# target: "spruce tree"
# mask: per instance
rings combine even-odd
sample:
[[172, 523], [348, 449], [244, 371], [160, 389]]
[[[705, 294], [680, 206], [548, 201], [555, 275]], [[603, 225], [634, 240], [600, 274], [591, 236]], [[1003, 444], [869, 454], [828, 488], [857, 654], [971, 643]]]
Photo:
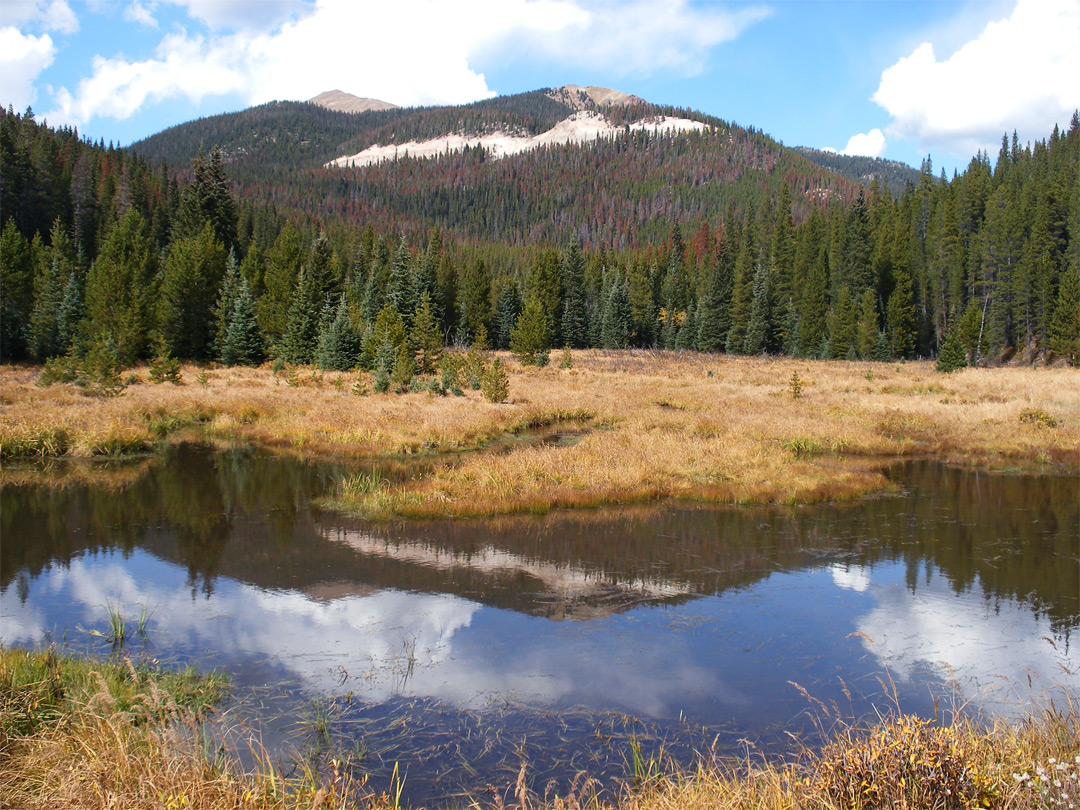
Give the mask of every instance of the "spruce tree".
[[66, 352], [70, 351], [77, 338], [79, 326], [84, 317], [83, 294], [77, 271], [73, 270], [68, 277], [57, 316], [56, 331], [58, 345], [64, 347]]
[[54, 222], [50, 235], [51, 243], [48, 248], [41, 250], [36, 262], [36, 269], [33, 282], [34, 294], [33, 308], [29, 320], [29, 351], [36, 359], [41, 360], [65, 354], [69, 343], [62, 342], [58, 333], [58, 317], [67, 282], [76, 267], [74, 249], [59, 218]]
[[263, 277], [264, 291], [257, 303], [259, 324], [266, 338], [273, 343], [280, 340], [288, 324], [290, 306], [304, 261], [304, 248], [302, 236], [292, 223], [287, 221], [266, 255], [265, 272]]
[[302, 268], [299, 283], [293, 295], [289, 310], [287, 326], [279, 348], [279, 356], [287, 362], [299, 365], [311, 363], [314, 356], [319, 331], [322, 306], [314, 279]]
[[234, 252], [230, 251], [226, 264], [225, 276], [222, 281], [220, 291], [215, 309], [215, 357], [221, 358], [229, 326], [233, 316], [236, 299], [240, 291], [242, 279], [236, 261]]
[[697, 325], [695, 314], [695, 305], [691, 303], [685, 313], [681, 323], [676, 331], [673, 343], [673, 348], [681, 351], [692, 350], [696, 347]]
[[388, 364], [386, 370], [388, 374], [400, 346], [407, 343], [407, 334], [401, 317], [393, 307], [387, 303], [378, 314], [372, 327], [364, 337], [360, 363], [364, 368], [377, 368], [379, 361], [379, 352], [383, 351], [384, 344], [390, 344]]
[[858, 356], [863, 359], [871, 359], [879, 330], [878, 324], [874, 290], [868, 287], [863, 293], [858, 312], [856, 344]]
[[128, 366], [144, 354], [148, 346], [156, 298], [157, 253], [151, 241], [148, 224], [133, 205], [112, 228], [88, 273], [85, 291], [85, 310], [90, 323], [91, 336], [103, 345], [110, 337], [115, 345], [122, 366]]
[[731, 310], [731, 324], [725, 343], [725, 350], [729, 353], [740, 353], [744, 351], [748, 323], [753, 304], [753, 283], [756, 272], [756, 249], [752, 225], [748, 222], [743, 229], [735, 265]]
[[838, 296], [831, 318], [829, 339], [833, 358], [842, 359], [848, 359], [849, 351], [855, 349], [856, 325], [856, 315], [850, 292], [847, 286], [842, 286], [839, 291]]
[[421, 295], [420, 302], [413, 316], [411, 329], [409, 335], [409, 342], [415, 357], [418, 370], [420, 374], [432, 374], [437, 367], [444, 347], [443, 335], [434, 316], [429, 293], [425, 290]]
[[804, 288], [799, 329], [801, 350], [806, 355], [812, 355], [817, 352], [822, 342], [827, 336], [827, 326], [828, 304], [827, 296], [829, 272], [826, 247], [822, 244], [817, 256], [811, 264]]
[[750, 315], [747, 321], [746, 332], [743, 348], [744, 354], [753, 355], [764, 353], [768, 346], [769, 303], [768, 298], [768, 275], [766, 266], [762, 264], [756, 270], [752, 290], [752, 299]]
[[481, 389], [484, 396], [489, 402], [498, 404], [506, 401], [509, 391], [509, 376], [500, 358], [495, 357], [483, 372], [481, 383]]
[[588, 343], [588, 331], [584, 275], [585, 260], [575, 239], [569, 245], [562, 258], [561, 273], [563, 294], [562, 313], [560, 324], [560, 331], [564, 343], [573, 348], [585, 348]]
[[358, 338], [353, 327], [346, 297], [342, 293], [333, 317], [326, 320], [320, 329], [315, 359], [317, 366], [323, 370], [351, 371], [357, 364], [359, 351]]
[[612, 284], [602, 313], [601, 346], [606, 349], [629, 349], [633, 333], [633, 313], [630, 296], [628, 279], [619, 278]]
[[1063, 358], [1072, 366], [1080, 365], [1080, 273], [1078, 273], [1078, 260], [1074, 256], [1061, 276], [1056, 304], [1051, 322], [1049, 344], [1051, 351], [1057, 356]]
[[214, 310], [222, 280], [226, 273], [227, 255], [225, 247], [217, 238], [210, 224], [206, 223], [197, 235], [174, 240], [171, 244], [161, 274], [157, 304], [157, 331], [168, 343], [172, 353], [175, 357], [203, 360], [213, 357], [216, 326]]
[[949, 373], [965, 367], [967, 363], [961, 330], [954, 325], [946, 333], [936, 363], [936, 369], [941, 372]]
[[262, 337], [257, 321], [255, 303], [246, 279], [241, 278], [240, 287], [234, 299], [233, 309], [226, 332], [221, 351], [221, 361], [227, 365], [256, 365], [262, 361], [264, 356]]
[[412, 255], [406, 238], [402, 236], [394, 256], [390, 270], [386, 294], [387, 302], [392, 305], [401, 317], [407, 330], [418, 301], [412, 267]]
[[906, 268], [901, 265], [896, 270], [895, 285], [887, 306], [887, 322], [893, 356], [900, 358], [910, 358], [913, 354], [916, 345], [917, 327], [912, 280]]
[[500, 287], [493, 322], [493, 346], [498, 349], [504, 349], [509, 348], [510, 334], [521, 312], [522, 302], [516, 283], [510, 279], [506, 279]]
[[32, 306], [33, 288], [33, 260], [30, 245], [16, 226], [14, 218], [8, 217], [0, 235], [0, 361], [7, 362], [24, 356], [26, 347], [26, 328]]
[[403, 343], [398, 348], [393, 365], [390, 377], [391, 384], [396, 387], [399, 393], [407, 392], [416, 372], [416, 368], [412, 353], [407, 344]]
[[509, 348], [520, 362], [527, 364], [534, 364], [538, 356], [550, 348], [547, 317], [539, 293], [534, 291], [526, 300], [521, 314], [511, 332]]
[[473, 341], [482, 329], [486, 336], [491, 314], [491, 283], [484, 262], [478, 258], [466, 271], [460, 290], [460, 299], [461, 319], [460, 328], [462, 332], [461, 337], [468, 341]]

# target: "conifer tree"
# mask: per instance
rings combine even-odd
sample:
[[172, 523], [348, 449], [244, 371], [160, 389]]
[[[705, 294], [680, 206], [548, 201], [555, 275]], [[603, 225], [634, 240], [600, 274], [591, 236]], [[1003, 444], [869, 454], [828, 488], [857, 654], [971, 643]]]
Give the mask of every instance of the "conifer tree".
[[85, 292], [85, 310], [90, 323], [91, 335], [100, 343], [113, 339], [121, 366], [129, 365], [146, 352], [152, 325], [156, 292], [157, 254], [152, 245], [148, 224], [134, 207], [130, 207], [111, 230], [88, 273]]
[[525, 299], [536, 296], [547, 321], [546, 334], [550, 346], [556, 345], [560, 334], [562, 307], [562, 284], [559, 257], [556, 251], [549, 249], [540, 252], [527, 277], [525, 289]]
[[752, 226], [748, 221], [742, 231], [735, 267], [731, 309], [731, 325], [726, 339], [725, 350], [729, 353], [743, 353], [749, 319], [753, 303], [753, 283], [756, 272], [756, 248]]
[[422, 374], [432, 374], [438, 365], [444, 346], [442, 333], [434, 316], [429, 293], [425, 290], [422, 294], [412, 320], [412, 327], [408, 337], [416, 360], [417, 370]]
[[442, 240], [441, 231], [436, 227], [430, 232], [427, 247], [420, 261], [416, 281], [416, 290], [419, 299], [426, 292], [429, 297], [430, 307], [432, 315], [440, 325], [443, 321], [444, 315], [441, 304], [439, 282], [439, 268], [442, 256]]
[[509, 376], [500, 358], [495, 357], [483, 372], [481, 383], [481, 389], [484, 396], [489, 402], [498, 404], [506, 401], [509, 391]]
[[263, 360], [264, 354], [262, 337], [257, 323], [255, 303], [246, 279], [241, 278], [239, 289], [234, 299], [233, 309], [226, 332], [221, 351], [221, 361], [227, 365], [256, 365]]
[[361, 365], [366, 368], [377, 368], [379, 353], [385, 343], [390, 345], [388, 364], [386, 370], [389, 373], [400, 346], [407, 343], [407, 334], [401, 317], [393, 307], [387, 303], [378, 314], [372, 327], [364, 338], [361, 359]]
[[14, 217], [7, 219], [0, 236], [0, 359], [6, 362], [23, 356], [26, 342], [24, 328], [32, 306], [33, 288], [33, 259], [30, 245], [16, 226]]
[[318, 367], [325, 370], [350, 371], [358, 364], [359, 342], [351, 320], [346, 296], [342, 293], [333, 318], [327, 318], [320, 328], [315, 360]]
[[871, 359], [879, 330], [874, 290], [869, 287], [863, 292], [858, 311], [856, 343], [858, 357], [864, 359]]
[[279, 356], [286, 361], [298, 365], [307, 364], [313, 361], [318, 338], [322, 309], [319, 292], [316, 288], [316, 283], [305, 267], [301, 269], [299, 283], [293, 295], [288, 314], [288, 322], [279, 349]]
[[954, 325], [945, 334], [936, 364], [936, 369], [941, 372], [949, 373], [964, 368], [967, 364], [961, 330]]
[[236, 247], [238, 215], [235, 202], [231, 194], [230, 185], [224, 169], [221, 151], [214, 151], [208, 160], [201, 153], [193, 162], [193, 181], [181, 194], [179, 208], [172, 223], [173, 239], [190, 238], [200, 233], [205, 225], [209, 224], [217, 240], [224, 244], [228, 250]]
[[710, 265], [703, 297], [697, 311], [697, 322], [698, 328], [697, 349], [707, 352], [719, 352], [724, 350], [728, 330], [730, 326], [730, 298], [732, 285], [730, 252], [727, 237], [722, 237], [717, 243]]
[[77, 339], [78, 328], [84, 317], [83, 294], [77, 271], [73, 270], [69, 275], [57, 316], [56, 325], [57, 345], [65, 347], [65, 351], [70, 351]]
[[516, 284], [512, 279], [505, 279], [499, 290], [493, 323], [493, 346], [498, 349], [504, 349], [509, 348], [510, 334], [521, 311], [522, 305], [521, 297]]
[[234, 251], [230, 251], [226, 264], [225, 274], [221, 284], [220, 291], [215, 309], [215, 330], [214, 355], [220, 359], [222, 356], [227, 333], [233, 317], [236, 299], [240, 292], [242, 278], [236, 262]]
[[406, 238], [402, 235], [391, 265], [386, 295], [386, 299], [395, 309], [401, 317], [407, 330], [418, 301], [412, 270], [412, 255]]
[[33, 281], [34, 301], [29, 321], [29, 352], [37, 359], [41, 360], [64, 354], [70, 342], [62, 342], [59, 333], [58, 317], [67, 282], [76, 267], [74, 248], [61, 221], [58, 217], [54, 222], [50, 234], [50, 245], [39, 252]]
[[416, 368], [412, 353], [406, 343], [402, 343], [398, 348], [393, 365], [390, 377], [390, 382], [401, 393], [407, 392], [416, 372]]
[[752, 298], [751, 309], [746, 328], [746, 335], [743, 348], [744, 353], [751, 355], [764, 353], [768, 346], [768, 326], [770, 319], [768, 295], [768, 276], [767, 267], [763, 264], [757, 267], [752, 288]]
[[584, 259], [577, 241], [573, 239], [563, 255], [561, 269], [563, 297], [560, 331], [564, 343], [572, 348], [585, 348], [588, 343], [588, 330], [584, 281]]
[[462, 339], [473, 341], [482, 329], [486, 336], [491, 313], [491, 282], [482, 259], [478, 259], [467, 268], [461, 287], [460, 294], [461, 321]]
[[1057, 299], [1050, 328], [1049, 347], [1056, 356], [1064, 358], [1072, 366], [1080, 365], [1080, 276], [1077, 259], [1074, 255], [1061, 277]]
[[288, 324], [289, 310], [304, 260], [304, 248], [302, 236], [292, 223], [287, 221], [267, 253], [264, 277], [264, 291], [257, 304], [259, 324], [266, 338], [272, 342], [280, 340]]
[[677, 350], [690, 350], [695, 349], [697, 333], [697, 324], [695, 312], [695, 305], [691, 303], [685, 313], [681, 324], [679, 325], [674, 338], [673, 347]]
[[459, 323], [458, 289], [457, 269], [450, 256], [444, 254], [440, 258], [437, 277], [438, 293], [436, 300], [438, 305], [439, 317], [445, 338], [451, 336]]
[[197, 235], [177, 239], [172, 242], [161, 274], [157, 304], [157, 331], [167, 343], [172, 354], [177, 357], [204, 360], [214, 356], [215, 327], [214, 310], [222, 280], [226, 273], [227, 259], [225, 247], [217, 238], [208, 221]]
[[911, 358], [915, 348], [917, 335], [917, 327], [915, 315], [914, 295], [911, 277], [904, 266], [896, 267], [895, 285], [887, 306], [887, 321], [891, 352], [893, 356], [900, 358]]
[[534, 364], [539, 355], [548, 351], [550, 347], [548, 328], [548, 320], [538, 291], [534, 291], [527, 297], [522, 311], [511, 333], [509, 347], [519, 361], [526, 364]]
[[849, 351], [853, 352], [855, 348], [856, 326], [856, 314], [849, 289], [844, 286], [839, 289], [838, 297], [831, 318], [829, 339], [833, 357], [840, 359], [848, 359]]
[[621, 278], [612, 283], [602, 315], [601, 344], [604, 349], [629, 349], [633, 333], [633, 313], [631, 304], [628, 279]]

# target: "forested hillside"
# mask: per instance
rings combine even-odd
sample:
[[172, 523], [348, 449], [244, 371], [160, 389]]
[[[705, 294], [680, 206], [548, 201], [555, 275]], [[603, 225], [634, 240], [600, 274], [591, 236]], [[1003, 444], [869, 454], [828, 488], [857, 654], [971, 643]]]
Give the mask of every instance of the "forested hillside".
[[876, 179], [891, 192], [897, 196], [903, 192], [908, 182], [919, 183], [919, 171], [901, 162], [872, 157], [849, 155], [806, 147], [793, 147], [793, 151], [797, 152], [812, 162], [829, 170], [862, 184], [868, 185]]
[[[853, 201], [859, 185], [818, 166], [761, 133], [691, 111], [644, 103], [599, 107], [585, 95], [572, 105], [551, 97], [548, 91], [536, 91], [453, 107], [399, 109], [352, 114], [336, 113], [308, 104], [277, 102], [172, 128], [129, 148], [148, 160], [185, 168], [196, 155], [219, 150], [241, 197], [273, 201], [282, 214], [402, 233], [417, 241], [436, 226], [448, 237], [515, 245], [562, 244], [575, 237], [587, 248], [604, 244], [624, 249], [662, 241], [672, 219], [691, 229], [716, 222], [731, 204], [737, 216], [779, 193], [785, 181], [791, 191], [797, 221], [825, 197]], [[359, 168], [322, 168], [328, 161], [379, 144], [401, 144], [453, 134], [479, 135], [499, 131], [535, 137], [581, 108], [600, 110], [616, 127], [657, 116], [688, 118], [708, 124], [710, 130], [692, 135], [635, 132], [582, 145], [553, 146], [496, 161], [480, 147], [431, 159], [407, 158]]]
[[[274, 359], [339, 368], [388, 368], [402, 361], [429, 371], [446, 343], [486, 341], [533, 361], [555, 346], [658, 347], [716, 352], [877, 359], [935, 356], [945, 343], [959, 362], [1080, 358], [1080, 116], [1033, 145], [1004, 140], [996, 161], [981, 153], [953, 180], [933, 176], [929, 164], [897, 199], [876, 183], [864, 191], [807, 194], [783, 149], [759, 133], [732, 130], [697, 136], [615, 141], [537, 151], [516, 164], [467, 153], [423, 164], [406, 161], [385, 166], [378, 182], [320, 169], [307, 172], [307, 189], [289, 187], [285, 174], [267, 186], [235, 184], [231, 174], [246, 165], [211, 152], [178, 174], [137, 154], [92, 144], [8, 110], [0, 115], [0, 310], [3, 360], [114, 356], [121, 365], [156, 356], [243, 363]], [[524, 230], [525, 217], [501, 222], [483, 201], [485, 193], [506, 209], [540, 205], [564, 230]], [[578, 185], [544, 187], [522, 176], [550, 164]], [[701, 188], [695, 205], [660, 206], [676, 183]], [[410, 214], [385, 224], [391, 188]], [[350, 194], [313, 201], [308, 195], [337, 183]], [[667, 175], [646, 157], [664, 151]], [[457, 201], [445, 198], [456, 184], [463, 188]], [[425, 230], [433, 217], [447, 228]]]

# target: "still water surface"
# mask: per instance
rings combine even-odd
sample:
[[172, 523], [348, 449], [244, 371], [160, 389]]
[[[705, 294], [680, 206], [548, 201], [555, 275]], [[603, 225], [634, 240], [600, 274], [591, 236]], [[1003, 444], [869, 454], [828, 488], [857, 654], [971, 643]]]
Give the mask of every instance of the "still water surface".
[[699, 754], [783, 753], [793, 746], [787, 731], [812, 739], [815, 712], [799, 689], [855, 718], [889, 704], [881, 686], [891, 682], [902, 709], [932, 716], [936, 698], [965, 700], [1000, 712], [1043, 692], [1080, 694], [1080, 518], [1077, 479], [1069, 475], [995, 475], [914, 462], [894, 469], [898, 492], [843, 505], [774, 509], [666, 505], [487, 520], [374, 525], [319, 510], [313, 502], [356, 466], [301, 461], [249, 448], [222, 450], [183, 444], [135, 466], [102, 469], [93, 483], [8, 485], [0, 491], [0, 640], [7, 645], [63, 644], [76, 651], [109, 652], [106, 644], [86, 631], [105, 628], [107, 605], [121, 605], [130, 621], [148, 609], [147, 633], [127, 640], [126, 653], [229, 671], [234, 685], [229, 717], [256, 725], [262, 743], [282, 758], [328, 744], [313, 731], [315, 718], [328, 721], [334, 746], [361, 756], [377, 787], [385, 785], [395, 762], [406, 775], [405, 797], [419, 804], [507, 789], [525, 758], [535, 790], [584, 770], [611, 785], [626, 775], [633, 739], [648, 757], [662, 751], [689, 763]]

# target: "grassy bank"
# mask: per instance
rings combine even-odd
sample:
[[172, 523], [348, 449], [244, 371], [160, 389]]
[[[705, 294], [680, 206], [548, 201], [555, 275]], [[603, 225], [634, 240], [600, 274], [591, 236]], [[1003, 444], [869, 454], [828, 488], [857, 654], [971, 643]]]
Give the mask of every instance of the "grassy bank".
[[[34, 455], [92, 456], [136, 451], [187, 433], [345, 457], [372, 458], [476, 449], [528, 426], [555, 425], [568, 418], [585, 431], [577, 443], [535, 444], [453, 457], [403, 485], [354, 478], [342, 482], [328, 504], [375, 518], [494, 514], [661, 498], [701, 499], [732, 503], [806, 502], [855, 496], [884, 487], [880, 460], [926, 454], [956, 463], [997, 467], [1053, 463], [1080, 465], [1080, 375], [1072, 368], [1006, 367], [939, 374], [930, 363], [862, 363], [664, 353], [575, 351], [572, 368], [526, 368], [504, 356], [511, 373], [509, 402], [492, 405], [473, 390], [460, 397], [424, 393], [355, 395], [356, 375], [302, 371], [287, 380], [267, 368], [184, 369], [182, 385], [136, 383], [112, 400], [87, 397], [68, 384], [37, 388], [34, 369], [0, 368], [0, 455], [6, 458]], [[146, 369], [134, 369], [134, 376], [147, 380]]]
[[[0, 649], [0, 806], [27, 808], [253, 808], [257, 810], [349, 807], [388, 810], [398, 805], [392, 797], [366, 791], [361, 777], [347, 777], [333, 760], [322, 772], [302, 771], [286, 780], [268, 761], [257, 773], [243, 773], [227, 758], [221, 737], [208, 736], [198, 723], [201, 712], [221, 694], [222, 683], [217, 678], [147, 670], [118, 661], [86, 661], [57, 656], [52, 650], [34, 653]], [[671, 810], [687, 808], [805, 808], [809, 810], [869, 810], [873, 808], [994, 808], [998, 810], [1075, 807], [1080, 801], [1080, 708], [1065, 699], [1056, 709], [1040, 710], [1019, 721], [998, 720], [986, 726], [962, 718], [948, 728], [905, 715], [885, 717], [870, 727], [839, 726], [825, 747], [784, 762], [736, 762], [687, 771], [653, 762], [636, 762], [631, 786], [615, 800], [597, 800], [594, 784], [583, 773], [571, 795], [538, 797], [524, 788], [524, 773], [518, 786], [497, 786], [497, 795], [509, 789], [520, 808], [618, 808], [622, 810]]]

